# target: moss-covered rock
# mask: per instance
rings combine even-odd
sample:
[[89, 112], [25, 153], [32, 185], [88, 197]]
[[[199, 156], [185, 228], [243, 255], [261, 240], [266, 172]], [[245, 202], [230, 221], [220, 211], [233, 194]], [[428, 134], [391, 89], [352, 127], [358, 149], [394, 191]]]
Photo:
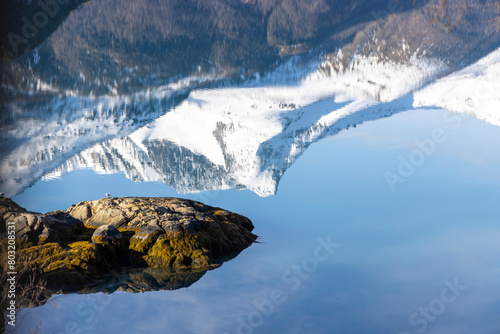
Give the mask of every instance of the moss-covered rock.
[[92, 235], [92, 239], [91, 237], [92, 242], [97, 243], [106, 243], [114, 241], [122, 238], [122, 235], [117, 228], [112, 225], [102, 225], [96, 229]]
[[252, 233], [253, 225], [249, 219], [237, 214], [190, 200], [174, 198], [118, 198], [108, 197], [98, 200], [79, 203], [64, 211], [55, 211], [44, 214], [29, 212], [4, 197], [0, 197], [0, 220], [3, 232], [7, 230], [7, 225], [15, 225], [17, 242], [20, 248], [19, 256], [40, 269], [43, 277], [51, 287], [68, 288], [89, 284], [118, 268], [128, 266], [158, 268], [181, 271], [192, 270], [200, 272], [220, 266], [220, 257], [239, 252], [253, 243], [257, 237]]

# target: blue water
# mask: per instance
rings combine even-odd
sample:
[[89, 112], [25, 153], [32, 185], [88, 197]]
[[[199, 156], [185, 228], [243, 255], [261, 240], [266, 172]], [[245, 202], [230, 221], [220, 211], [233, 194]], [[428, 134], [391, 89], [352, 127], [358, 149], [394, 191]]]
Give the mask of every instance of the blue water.
[[[25, 311], [25, 317], [19, 332], [24, 333], [41, 323], [41, 333], [398, 333], [498, 333], [500, 328], [500, 216], [498, 210], [500, 193], [500, 129], [473, 118], [438, 110], [416, 110], [399, 114], [390, 118], [367, 123], [314, 144], [295, 162], [282, 178], [276, 195], [262, 198], [247, 190], [218, 191], [196, 194], [179, 194], [162, 183], [134, 183], [121, 174], [99, 175], [87, 170], [73, 172], [56, 180], [40, 181], [13, 199], [30, 210], [43, 212], [66, 208], [79, 201], [101, 198], [107, 192], [114, 196], [175, 196], [191, 198], [245, 215], [253, 221], [260, 242], [243, 251], [238, 257], [207, 273], [191, 287], [173, 291], [79, 295], [73, 294], [56, 296], [43, 306]], [[387, 171], [397, 175], [402, 160], [409, 161], [411, 156], [418, 162], [404, 179], [391, 187], [386, 178]], [[436, 129], [441, 129], [441, 142], [435, 143], [431, 154], [422, 153], [415, 141], [428, 142]]]

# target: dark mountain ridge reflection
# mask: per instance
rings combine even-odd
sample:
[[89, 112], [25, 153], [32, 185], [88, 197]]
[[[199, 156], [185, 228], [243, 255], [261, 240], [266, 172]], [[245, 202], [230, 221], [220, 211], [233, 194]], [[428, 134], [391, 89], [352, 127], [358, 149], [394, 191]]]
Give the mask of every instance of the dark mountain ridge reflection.
[[[2, 86], [11, 94], [23, 90], [35, 89], [39, 80], [60, 91], [75, 90], [82, 94], [131, 93], [149, 86], [164, 85], [178, 78], [203, 73], [220, 73], [227, 77], [246, 75], [270, 70], [287, 55], [298, 54], [310, 55], [328, 54], [354, 42], [354, 48], [366, 55], [379, 51], [391, 58], [391, 51], [400, 48], [401, 37], [409, 41], [411, 51], [419, 56], [446, 58], [452, 65], [467, 64], [484, 55], [498, 46], [498, 38], [492, 37], [497, 29], [497, 3], [493, 0], [460, 0], [449, 3], [432, 24], [432, 11], [439, 1], [388, 0], [350, 0], [346, 1], [328, 0], [303, 1], [299, 0], [143, 0], [139, 1], [117, 0], [93, 0], [74, 11], [38, 49], [36, 65], [29, 54], [14, 61], [0, 63]], [[377, 40], [386, 42], [376, 45], [372, 43]]]
[[0, 6], [0, 59], [7, 60], [15, 59], [32, 50], [45, 41], [59, 26], [68, 16], [72, 11], [86, 0], [43, 0], [39, 1], [17, 0], [15, 1], [1, 1]]
[[[280, 178], [293, 161], [314, 141], [357, 124], [393, 114], [395, 101], [435, 80], [476, 61], [499, 46], [497, 2], [492, 0], [462, 0], [451, 3], [434, 17], [432, 13], [438, 1], [347, 1], [319, 0], [311, 2], [296, 0], [188, 0], [145, 0], [132, 2], [121, 0], [93, 0], [75, 9], [52, 35], [31, 54], [0, 63], [0, 172], [0, 190], [10, 196], [17, 195], [42, 177], [54, 177], [77, 168], [90, 167], [105, 172], [123, 171], [133, 180], [155, 180], [165, 182], [181, 192], [246, 187], [264, 196], [274, 194]], [[165, 126], [152, 123], [185, 103], [190, 107], [181, 109], [188, 113], [205, 102], [197, 103], [191, 93], [208, 88], [229, 87], [269, 87], [252, 97], [241, 91], [232, 97], [232, 111], [223, 109], [224, 99], [211, 104], [213, 117], [209, 136], [185, 143], [160, 133]], [[340, 104], [329, 105], [323, 110], [308, 106], [338, 95], [353, 103], [359, 98], [385, 102], [378, 112], [364, 108], [353, 110], [332, 122], [315, 122], [324, 117], [329, 118], [344, 107]], [[266, 90], [280, 92], [276, 87], [297, 87], [309, 82], [332, 88], [327, 92], [314, 85], [295, 94], [316, 96], [300, 104], [288, 95], [260, 99]], [[156, 128], [154, 137], [130, 139], [130, 134]], [[239, 130], [254, 142], [250, 151], [238, 150], [237, 145], [245, 146], [245, 138], [236, 136]], [[203, 139], [209, 140], [216, 152], [203, 152]], [[193, 118], [192, 123], [181, 123], [185, 131], [192, 132], [197, 119]], [[249, 115], [258, 115], [260, 124], [246, 123]], [[258, 104], [248, 103], [240, 107], [237, 94]], [[236, 109], [246, 111], [233, 118]], [[412, 108], [411, 103], [404, 101], [405, 108]], [[261, 114], [270, 107], [271, 115]]]
[[[74, 12], [38, 50], [40, 61], [27, 72], [24, 64], [30, 57], [26, 56], [14, 62], [2, 64], [2, 82], [11, 85], [16, 89], [29, 87], [37, 78], [62, 90], [76, 89], [82, 93], [103, 94], [116, 90], [120, 93], [130, 93], [147, 86], [163, 85], [176, 78], [192, 75], [199, 72], [209, 73], [215, 71], [231, 74], [251, 73], [268, 69], [283, 55], [306, 51], [346, 25], [373, 20], [371, 10], [382, 12], [387, 8], [386, 0], [368, 1], [351, 0], [347, 1], [321, 0], [312, 2], [297, 0], [261, 0], [257, 1], [239, 0], [143, 0], [139, 1], [117, 0], [93, 0]], [[401, 11], [418, 7], [404, 3], [397, 9]], [[47, 4], [51, 0], [41, 0]]]

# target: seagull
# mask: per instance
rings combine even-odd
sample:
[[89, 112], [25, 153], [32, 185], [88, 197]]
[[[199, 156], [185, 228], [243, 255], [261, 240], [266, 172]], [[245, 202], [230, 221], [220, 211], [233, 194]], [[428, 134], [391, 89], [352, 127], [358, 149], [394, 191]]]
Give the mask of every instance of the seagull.
[[0, 191], [0, 196], [5, 196], [5, 194], [1, 192]]
[[106, 197], [110, 197], [111, 195], [107, 193], [105, 195]]

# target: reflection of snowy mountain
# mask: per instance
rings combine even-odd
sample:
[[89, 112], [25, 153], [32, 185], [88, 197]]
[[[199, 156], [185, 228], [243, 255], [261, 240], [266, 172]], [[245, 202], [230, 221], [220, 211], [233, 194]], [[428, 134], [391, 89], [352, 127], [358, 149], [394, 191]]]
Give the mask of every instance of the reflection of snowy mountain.
[[126, 135], [157, 118], [186, 96], [186, 90], [206, 80], [214, 80], [213, 78], [190, 78], [157, 88], [153, 91], [148, 90], [125, 96], [92, 96], [86, 97], [76, 96], [69, 92], [62, 94], [50, 91], [45, 94], [37, 94], [26, 100], [14, 100], [1, 104], [0, 159], [0, 188], [7, 194], [16, 194], [75, 154], [99, 142]]
[[[259, 145], [287, 128], [287, 123], [302, 113], [315, 112], [301, 107], [335, 95], [352, 99], [359, 96], [363, 99], [381, 97], [380, 89], [395, 97], [422, 85], [425, 80], [443, 70], [443, 66], [436, 61], [431, 72], [425, 67], [426, 61], [416, 62], [411, 66], [400, 64], [390, 65], [371, 62], [362, 57], [356, 57], [350, 69], [336, 73], [326, 71], [331, 61], [306, 61], [300, 57], [293, 57], [263, 77], [258, 74], [247, 80], [245, 86], [255, 88], [225, 89], [193, 92], [185, 103], [163, 120], [159, 120], [152, 125], [156, 130], [147, 135], [147, 128], [140, 130], [141, 134], [148, 137], [148, 149], [153, 150], [152, 142], [155, 141], [155, 152], [166, 150], [160, 146], [170, 146], [169, 142], [206, 157], [213, 164], [227, 169], [232, 160], [245, 156], [250, 167], [240, 160], [238, 168], [233, 162], [228, 180], [221, 180], [217, 187], [228, 187], [235, 184], [254, 185], [259, 193], [273, 193], [275, 186], [259, 178], [261, 165], [255, 158]], [[20, 98], [2, 105], [0, 164], [0, 189], [11, 196], [20, 192], [79, 152], [113, 138], [121, 138], [158, 118], [187, 96], [189, 91], [201, 85], [216, 87], [230, 81], [218, 81], [218, 73], [205, 76], [184, 79], [168, 85], [145, 90], [131, 95], [78, 96], [73, 92], [60, 92], [40, 82], [41, 88], [46, 93], [35, 93], [24, 100]], [[398, 83], [391, 85], [386, 79], [404, 70], [408, 74], [405, 89]], [[189, 129], [199, 136], [203, 134], [205, 139], [200, 141], [198, 137], [181, 135], [178, 129]], [[175, 181], [175, 188], [192, 189], [191, 182]], [[164, 171], [159, 174], [165, 175], [165, 163], [157, 163], [157, 167]], [[191, 121], [206, 118], [207, 124]], [[291, 88], [276, 88], [277, 85], [291, 85]], [[165, 131], [167, 123], [177, 124]], [[247, 173], [249, 169], [255, 171], [251, 175]], [[255, 182], [264, 182], [260, 187]], [[199, 184], [196, 189], [204, 189]], [[206, 131], [208, 124], [211, 131]]]
[[181, 192], [193, 192], [234, 187], [247, 188], [262, 196], [267, 196], [275, 193], [279, 180], [285, 171], [310, 144], [327, 135], [333, 134], [365, 121], [385, 117], [409, 108], [412, 104], [408, 98], [383, 105], [367, 100], [343, 103], [336, 103], [332, 98], [303, 106], [307, 101], [298, 94], [298, 88], [279, 88], [271, 90], [255, 88], [245, 90], [234, 89], [195, 92], [181, 105], [149, 125], [122, 139], [115, 139], [88, 149], [74, 156], [47, 177], [53, 177], [77, 168], [92, 168], [98, 172], [109, 173], [124, 171], [129, 178], [136, 181], [163, 181]]
[[415, 107], [433, 106], [439, 107], [456, 112], [463, 112], [471, 114], [480, 119], [489, 123], [500, 126], [500, 49], [485, 57], [476, 63], [462, 70], [435, 82], [415, 93], [414, 104]]
[[[331, 59], [319, 64], [300, 65], [292, 60], [265, 77], [256, 77], [245, 87], [193, 91], [187, 96], [185, 89], [191, 89], [191, 82], [164, 87], [132, 96], [88, 98], [76, 98], [69, 95], [61, 99], [33, 102], [33, 106], [16, 103], [8, 104], [2, 126], [2, 180], [0, 184], [2, 191], [10, 195], [18, 193], [41, 177], [54, 177], [78, 168], [91, 168], [102, 173], [125, 172], [130, 179], [137, 181], [159, 181], [167, 183], [180, 192], [190, 192], [237, 187], [247, 188], [262, 196], [273, 194], [283, 173], [308, 146], [315, 141], [366, 121], [386, 117], [398, 112], [422, 106], [435, 106], [461, 112], [468, 112], [493, 124], [500, 124], [497, 113], [500, 95], [499, 80], [500, 50], [471, 66], [425, 87], [426, 82], [446, 69], [440, 62], [416, 62], [412, 65], [373, 62], [367, 58], [353, 58], [353, 65], [341, 71], [329, 73], [324, 69], [333, 64]], [[489, 95], [479, 94], [485, 86]], [[422, 87], [413, 96], [407, 94]], [[166, 113], [181, 100], [186, 99]], [[311, 72], [311, 65], [318, 70]]]

